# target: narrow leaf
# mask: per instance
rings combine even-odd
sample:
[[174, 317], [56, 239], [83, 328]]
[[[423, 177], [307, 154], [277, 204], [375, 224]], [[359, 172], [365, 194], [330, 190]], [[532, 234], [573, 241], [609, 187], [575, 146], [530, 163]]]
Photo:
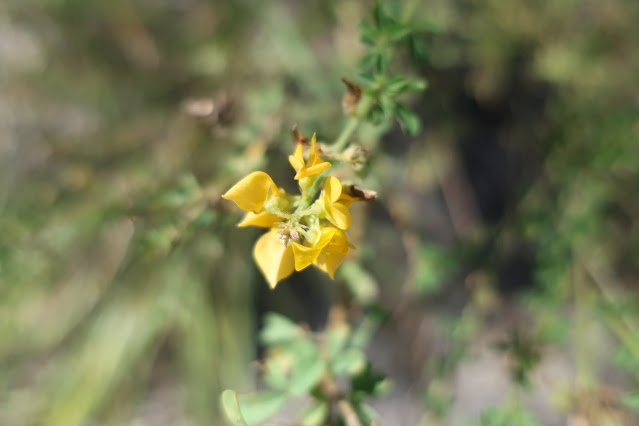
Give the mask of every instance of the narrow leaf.
[[221, 398], [222, 406], [225, 414], [230, 421], [231, 421], [233, 425], [248, 426], [242, 415], [242, 414], [236, 392], [232, 390], [226, 390], [222, 393]]
[[421, 123], [419, 117], [414, 113], [398, 102], [396, 105], [397, 119], [403, 131], [407, 134], [413, 136], [417, 134], [421, 129]]
[[285, 392], [277, 391], [266, 391], [257, 393], [239, 396], [239, 403], [242, 408], [242, 414], [248, 424], [256, 424], [265, 420], [280, 411], [285, 404], [288, 397]]
[[367, 365], [367, 360], [365, 354], [360, 350], [356, 348], [349, 348], [336, 356], [331, 363], [331, 370], [335, 376], [344, 376], [342, 375], [354, 376], [364, 371]]
[[268, 313], [265, 318], [265, 325], [260, 334], [260, 341], [266, 345], [272, 345], [284, 343], [295, 340], [304, 336], [304, 330], [296, 324], [285, 317], [281, 315], [273, 313]]
[[329, 411], [328, 404], [323, 401], [317, 401], [312, 405], [305, 410], [302, 416], [301, 423], [302, 426], [320, 426], [324, 425], [328, 415]]

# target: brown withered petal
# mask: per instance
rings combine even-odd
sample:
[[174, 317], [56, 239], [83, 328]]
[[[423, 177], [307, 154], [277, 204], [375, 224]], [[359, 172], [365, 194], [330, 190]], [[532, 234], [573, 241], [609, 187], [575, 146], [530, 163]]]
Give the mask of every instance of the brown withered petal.
[[293, 140], [296, 144], [300, 144], [305, 147], [311, 146], [310, 145], [309, 140], [303, 134], [298, 131], [297, 125], [293, 125], [292, 132]]
[[346, 79], [345, 78], [341, 78], [341, 80], [347, 87], [349, 93], [351, 93], [358, 98], [361, 97], [361, 92], [362, 94], [361, 88], [356, 84], [352, 83]]
[[373, 201], [377, 199], [377, 192], [372, 190], [363, 189], [356, 185], [350, 185], [346, 188], [349, 195], [359, 200], [368, 202]]
[[342, 104], [343, 110], [346, 115], [354, 115], [357, 109], [357, 105], [361, 97], [362, 92], [360, 87], [355, 84], [350, 82], [344, 78], [340, 79], [347, 87], [347, 91], [344, 95], [342, 100]]

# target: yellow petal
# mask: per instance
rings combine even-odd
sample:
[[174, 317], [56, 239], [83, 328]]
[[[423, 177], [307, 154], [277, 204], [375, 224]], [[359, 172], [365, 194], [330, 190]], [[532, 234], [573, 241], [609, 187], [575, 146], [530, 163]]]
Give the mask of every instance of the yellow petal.
[[270, 213], [263, 211], [257, 214], [251, 212], [247, 212], [242, 221], [237, 225], [238, 227], [255, 226], [261, 227], [270, 228], [277, 222], [283, 221], [282, 219], [276, 215]]
[[317, 151], [316, 142], [317, 142], [316, 138], [316, 134], [314, 133], [311, 140], [311, 145], [309, 153], [309, 156], [307, 164], [309, 166], [316, 164], [316, 159], [320, 157], [317, 156]]
[[294, 261], [293, 250], [291, 246], [286, 247], [280, 237], [276, 230], [272, 229], [258, 239], [254, 247], [253, 255], [256, 262], [263, 274], [270, 287], [274, 289], [278, 282], [292, 274], [294, 270]]
[[350, 245], [344, 232], [340, 230], [335, 230], [334, 234], [329, 244], [324, 247], [313, 263], [317, 267], [328, 274], [333, 280], [334, 274], [337, 269], [343, 262], [347, 254]]
[[298, 172], [303, 168], [305, 167], [302, 150], [302, 144], [297, 144], [296, 150], [294, 154], [294, 155], [289, 156], [289, 161], [292, 167]]
[[311, 247], [308, 247], [296, 242], [292, 243], [295, 260], [295, 270], [300, 271], [310, 265], [317, 258], [321, 251], [332, 239], [336, 229], [332, 228], [326, 228], [322, 233], [321, 237], [315, 245]]
[[301, 144], [298, 144], [294, 155], [289, 157], [289, 161], [297, 173], [293, 179], [297, 180], [316, 175], [331, 167], [331, 163], [323, 160], [317, 155], [316, 140], [316, 135], [314, 134], [311, 141], [311, 145], [309, 153], [308, 161], [304, 163]]
[[342, 184], [335, 176], [331, 176], [325, 181], [323, 189], [328, 202], [334, 203], [339, 200], [342, 193]]
[[270, 194], [276, 195], [279, 191], [275, 184], [269, 175], [261, 171], [257, 171], [250, 174], [241, 180], [226, 192], [222, 197], [228, 200], [232, 200], [242, 209], [246, 211], [251, 211], [257, 213], [262, 210], [265, 201]]
[[351, 224], [352, 220], [351, 215], [347, 207], [340, 203], [333, 203], [327, 208], [329, 215], [329, 221], [339, 228], [345, 230], [349, 228]]
[[299, 180], [303, 178], [312, 176], [320, 174], [323, 171], [331, 167], [331, 163], [327, 162], [322, 162], [318, 164], [308, 168], [304, 167], [295, 175], [294, 179]]
[[338, 202], [342, 195], [342, 184], [336, 177], [331, 176], [324, 183], [322, 195], [327, 218], [331, 223], [341, 229], [348, 229], [351, 224], [351, 216], [347, 206], [343, 202]]
[[347, 207], [349, 207], [353, 202], [359, 200], [347, 194], [343, 193], [342, 194], [338, 202], [343, 205]]

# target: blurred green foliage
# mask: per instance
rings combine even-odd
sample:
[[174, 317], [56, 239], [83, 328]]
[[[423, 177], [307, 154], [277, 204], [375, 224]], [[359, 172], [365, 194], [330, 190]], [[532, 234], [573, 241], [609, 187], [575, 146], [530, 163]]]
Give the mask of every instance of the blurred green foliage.
[[[359, 254], [337, 274], [368, 301], [377, 282], [381, 302], [396, 308], [394, 317], [434, 315], [432, 328], [447, 344], [442, 354], [433, 349], [412, 365], [413, 392], [424, 392], [425, 411], [439, 423], [453, 410], [455, 372], [482, 331], [507, 329], [505, 335], [531, 337], [516, 375], [529, 376], [553, 348], [573, 354], [577, 372], [565, 404], [555, 408], [574, 421], [633, 423], [639, 372], [637, 309], [639, 233], [639, 103], [637, 92], [639, 3], [633, 0], [497, 1], [405, 1], [400, 22], [412, 22], [428, 31], [405, 40], [408, 47], [387, 64], [374, 55], [363, 58], [371, 72], [353, 76], [367, 47], [384, 51], [390, 39], [407, 35], [401, 25], [382, 34], [359, 23], [373, 12], [371, 3], [358, 1], [274, 2], [7, 0], [0, 7], [0, 425], [153, 424], [217, 424], [219, 391], [226, 387], [253, 389], [250, 363], [256, 356], [254, 305], [268, 299], [249, 255], [256, 233], [233, 228], [238, 218], [218, 197], [238, 178], [266, 166], [276, 179], [291, 152], [289, 128], [296, 122], [306, 134], [317, 130], [320, 140], [334, 140], [341, 127], [342, 77], [362, 83], [377, 81], [368, 74], [389, 66], [405, 71], [405, 81], [383, 81], [401, 91], [428, 78], [429, 90], [423, 97], [391, 99], [377, 112], [380, 124], [361, 129], [360, 143], [375, 153], [358, 180], [381, 195], [377, 205], [361, 208], [352, 230]], [[522, 407], [517, 384], [511, 401], [474, 419], [483, 424], [503, 424], [537, 415]], [[411, 140], [395, 133], [387, 111], [399, 112], [405, 130], [417, 134], [416, 117], [406, 113], [405, 104], [416, 110], [424, 122], [423, 132]], [[406, 326], [394, 339], [398, 352], [419, 354], [415, 329]], [[280, 306], [301, 309], [285, 287], [277, 290]], [[613, 367], [629, 373], [618, 382], [604, 373]], [[314, 283], [324, 279], [308, 274], [303, 276]], [[602, 363], [593, 356], [608, 349]], [[522, 251], [525, 262], [513, 262]], [[604, 384], [616, 389], [609, 397]]]

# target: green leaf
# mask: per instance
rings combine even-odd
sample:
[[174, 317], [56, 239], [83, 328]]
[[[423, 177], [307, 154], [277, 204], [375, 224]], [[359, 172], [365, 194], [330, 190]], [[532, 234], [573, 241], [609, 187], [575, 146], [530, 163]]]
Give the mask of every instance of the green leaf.
[[342, 375], [354, 376], [363, 372], [367, 366], [367, 360], [365, 354], [360, 349], [354, 348], [349, 348], [341, 353], [331, 360], [330, 366], [332, 373], [336, 376], [344, 376]]
[[393, 95], [397, 95], [402, 93], [415, 92], [423, 91], [427, 86], [426, 82], [423, 80], [414, 79], [416, 80], [408, 80], [404, 77], [394, 77], [387, 82], [386, 88], [387, 92]]
[[260, 334], [260, 341], [266, 345], [274, 345], [289, 342], [304, 337], [305, 333], [303, 329], [287, 318], [279, 314], [273, 313], [268, 313], [265, 317], [265, 325]]
[[[361, 58], [359, 62], [359, 66], [361, 69], [368, 70], [374, 68], [377, 58], [377, 54], [374, 52], [369, 52]], [[375, 82], [374, 78], [371, 73], [367, 73], [363, 75], [370, 75], [370, 79], [366, 79], [363, 81], [367, 84], [372, 84]]]
[[403, 131], [407, 134], [413, 136], [417, 134], [421, 129], [421, 122], [418, 116], [400, 103], [396, 103], [396, 107], [397, 119]]
[[392, 18], [387, 15], [384, 10], [381, 1], [377, 1], [373, 9], [373, 16], [375, 24], [377, 28], [381, 28], [385, 26], [390, 22], [391, 22]]
[[385, 33], [388, 39], [392, 41], [396, 42], [402, 39], [411, 33], [412, 30], [410, 26], [402, 23], [393, 23], [385, 27]]
[[406, 77], [402, 76], [396, 76], [387, 80], [385, 85], [387, 91], [393, 93], [397, 93], [403, 88], [407, 81]]
[[351, 382], [353, 393], [360, 393], [371, 396], [383, 394], [389, 389], [390, 383], [383, 374], [373, 371], [369, 363], [367, 363], [366, 368], [359, 374], [353, 378]]
[[412, 34], [407, 38], [408, 48], [411, 57], [417, 64], [421, 64], [426, 62], [427, 58], [425, 42], [419, 39], [413, 34]]
[[379, 104], [375, 104], [371, 109], [368, 115], [367, 116], [367, 120], [376, 125], [380, 125], [384, 120], [385, 115], [383, 110], [381, 106]]
[[[373, 74], [365, 72], [361, 72], [357, 74], [357, 79], [362, 83], [367, 85], [371, 85], [376, 83], [375, 77]], [[365, 58], [370, 57], [370, 55], [366, 55], [362, 60], [362, 63]]]
[[242, 395], [239, 396], [239, 405], [245, 420], [249, 424], [254, 424], [259, 423], [277, 413], [285, 404], [289, 396], [285, 392], [279, 391], [267, 391], [252, 394]]
[[327, 403], [323, 401], [317, 401], [305, 410], [302, 416], [301, 423], [302, 426], [320, 426], [324, 425], [327, 418], [329, 412], [329, 408]]
[[383, 56], [380, 52], [376, 54], [375, 63], [375, 69], [378, 74], [384, 74], [386, 67], [385, 61]]
[[221, 399], [223, 410], [228, 419], [232, 422], [233, 425], [248, 426], [242, 415], [242, 414], [236, 392], [232, 390], [226, 390], [221, 394]]
[[264, 370], [263, 379], [266, 384], [275, 389], [284, 390], [288, 389], [289, 383], [288, 371], [290, 370], [290, 361], [286, 360], [284, 356], [274, 356], [267, 359], [264, 363]]
[[402, 91], [402, 93], [413, 92], [417, 92], [424, 91], [428, 86], [428, 82], [425, 80], [417, 79], [413, 79], [415, 80], [408, 80]]
[[376, 44], [376, 40], [379, 36], [379, 31], [368, 22], [362, 21], [359, 25], [360, 40], [365, 44], [372, 46]]
[[306, 393], [319, 382], [326, 368], [326, 364], [320, 355], [319, 348], [311, 342], [306, 341], [304, 342], [296, 342], [294, 349], [295, 364], [293, 366], [290, 381], [289, 392], [296, 396], [300, 396]]
[[391, 120], [395, 114], [397, 104], [388, 93], [383, 93], [379, 98], [379, 104], [383, 112], [384, 116], [387, 120]]
[[378, 413], [370, 406], [364, 403], [357, 403], [352, 405], [357, 414], [360, 421], [364, 424], [368, 425], [372, 423], [373, 421], [379, 417]]

